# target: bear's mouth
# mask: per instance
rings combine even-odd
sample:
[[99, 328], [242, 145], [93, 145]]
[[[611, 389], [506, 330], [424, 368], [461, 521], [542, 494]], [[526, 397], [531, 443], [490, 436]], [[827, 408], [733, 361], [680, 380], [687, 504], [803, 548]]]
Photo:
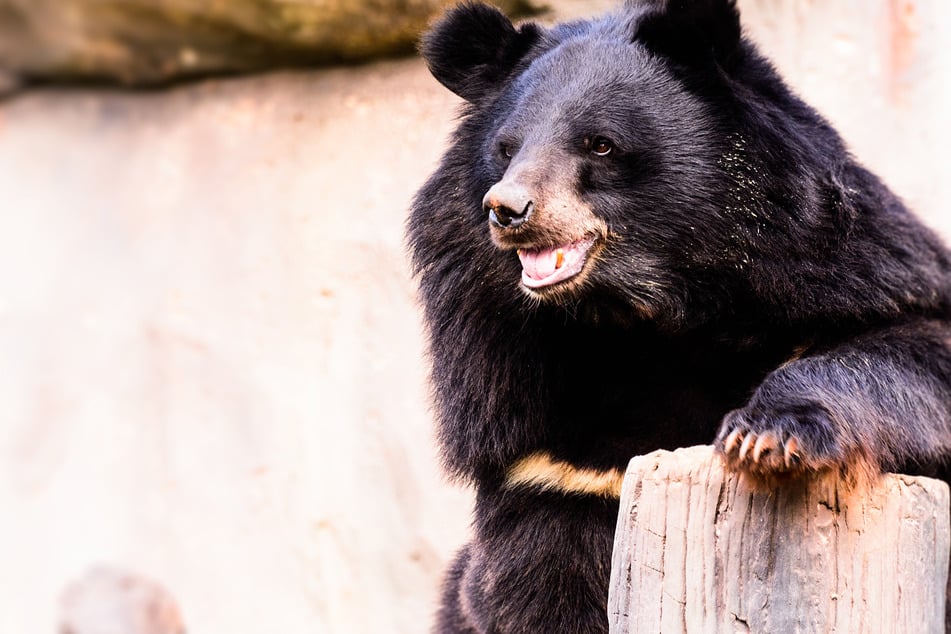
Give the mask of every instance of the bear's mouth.
[[570, 279], [581, 273], [589, 259], [589, 255], [597, 240], [597, 236], [590, 235], [573, 242], [551, 247], [530, 248], [524, 247], [516, 250], [522, 266], [521, 283], [529, 289], [538, 289], [551, 286]]

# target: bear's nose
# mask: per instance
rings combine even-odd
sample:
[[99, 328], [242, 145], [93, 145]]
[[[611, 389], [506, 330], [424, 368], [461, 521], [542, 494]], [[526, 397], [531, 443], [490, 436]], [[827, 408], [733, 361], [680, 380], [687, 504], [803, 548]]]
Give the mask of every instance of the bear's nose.
[[515, 228], [525, 222], [531, 215], [534, 209], [534, 203], [525, 188], [519, 185], [504, 181], [499, 181], [486, 194], [483, 199], [483, 208], [491, 223], [497, 226], [505, 228]]

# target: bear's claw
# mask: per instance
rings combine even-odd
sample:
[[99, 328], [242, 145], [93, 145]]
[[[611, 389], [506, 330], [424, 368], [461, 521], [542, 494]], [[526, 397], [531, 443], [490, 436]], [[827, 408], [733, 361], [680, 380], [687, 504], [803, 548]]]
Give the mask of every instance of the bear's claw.
[[784, 464], [787, 469], [791, 468], [794, 462], [798, 462], [799, 458], [798, 447], [799, 443], [797, 437], [790, 437], [784, 444]]
[[770, 431], [758, 434], [751, 431], [745, 433], [739, 429], [734, 429], [722, 440], [722, 451], [731, 463], [739, 465], [745, 462], [760, 463], [761, 459], [781, 448], [783, 459], [782, 468], [791, 469], [799, 460], [798, 448], [800, 443], [794, 435], [783, 440], [776, 432]]
[[725, 438], [723, 450], [725, 454], [730, 454], [739, 441], [740, 443], [744, 435], [740, 429], [735, 429]]
[[759, 407], [754, 410], [747, 408], [732, 411], [725, 417], [715, 444], [730, 469], [768, 478], [772, 476], [794, 477], [807, 471], [818, 471], [843, 463], [841, 447], [826, 417], [820, 415], [820, 410], [814, 409], [804, 416], [776, 410], [766, 411]]

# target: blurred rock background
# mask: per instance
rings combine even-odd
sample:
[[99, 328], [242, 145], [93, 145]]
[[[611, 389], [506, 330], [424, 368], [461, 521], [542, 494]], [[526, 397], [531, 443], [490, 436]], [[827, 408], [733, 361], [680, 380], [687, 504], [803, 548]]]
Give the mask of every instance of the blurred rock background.
[[[226, 72], [255, 71], [282, 66], [310, 67], [319, 64], [359, 61], [412, 52], [418, 33], [435, 13], [451, 2], [444, 0], [111, 0], [0, 0], [0, 62], [20, 75], [45, 80], [101, 80], [136, 86], [164, 83], [186, 77]], [[521, 0], [502, 0], [497, 4], [511, 14], [522, 14], [530, 7]]]
[[[412, 52], [418, 32], [447, 2], [219, 0], [0, 0], [0, 197], [0, 562], [0, 632], [55, 632], [61, 622], [93, 623], [112, 587], [152, 588], [189, 632], [426, 633], [444, 564], [468, 535], [470, 491], [446, 481], [438, 465], [428, 404], [424, 343], [401, 233], [410, 199], [442, 154], [459, 102], [432, 79]], [[855, 151], [935, 227], [951, 236], [951, 175], [943, 153], [951, 144], [951, 51], [951, 6], [939, 0], [740, 0], [748, 30], [801, 93], [837, 125]], [[595, 13], [611, 2], [507, 3], [509, 11], [547, 21]]]

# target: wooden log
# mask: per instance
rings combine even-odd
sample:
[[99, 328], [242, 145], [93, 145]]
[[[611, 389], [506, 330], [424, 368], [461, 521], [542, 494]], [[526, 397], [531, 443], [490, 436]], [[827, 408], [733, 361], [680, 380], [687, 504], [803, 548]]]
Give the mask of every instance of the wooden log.
[[948, 485], [936, 479], [889, 474], [865, 489], [848, 490], [844, 483], [828, 477], [806, 480], [771, 490], [753, 490], [743, 478], [725, 470], [710, 446], [641, 455], [630, 462], [624, 481], [613, 559], [608, 609], [611, 634], [747, 632], [791, 633], [944, 633], [950, 535]]

